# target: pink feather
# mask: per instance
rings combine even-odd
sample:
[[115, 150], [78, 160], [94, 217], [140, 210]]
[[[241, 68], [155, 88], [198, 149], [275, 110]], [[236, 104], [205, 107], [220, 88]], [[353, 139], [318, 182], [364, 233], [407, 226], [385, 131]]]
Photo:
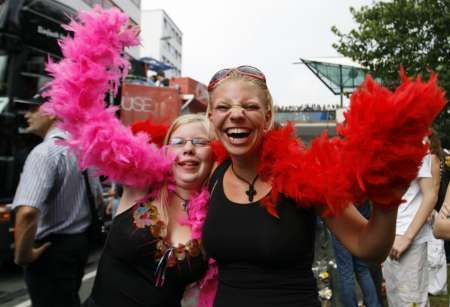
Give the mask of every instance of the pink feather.
[[216, 261], [210, 257], [208, 265], [208, 269], [205, 275], [199, 283], [200, 294], [199, 295], [197, 307], [211, 307], [213, 306], [218, 286], [218, 269]]
[[123, 126], [114, 114], [115, 108], [104, 108], [104, 95], [111, 89], [115, 94], [122, 78], [127, 74], [129, 63], [123, 52], [124, 48], [138, 44], [137, 31], [128, 25], [128, 17], [117, 9], [104, 10], [96, 6], [93, 11], [81, 12], [78, 17], [78, 21], [72, 20], [65, 28], [73, 33], [73, 37], [66, 37], [60, 43], [64, 58], [58, 63], [49, 60], [47, 71], [54, 77], [44, 95], [49, 97], [49, 101], [44, 107], [46, 111], [57, 116], [61, 120], [60, 127], [70, 133], [71, 137], [66, 143], [77, 155], [81, 168], [95, 167], [98, 173], [107, 176], [111, 180], [133, 187], [151, 186], [157, 190], [170, 177], [173, 158], [165, 156], [164, 150], [148, 143], [148, 138], [142, 135], [134, 136], [130, 129]]

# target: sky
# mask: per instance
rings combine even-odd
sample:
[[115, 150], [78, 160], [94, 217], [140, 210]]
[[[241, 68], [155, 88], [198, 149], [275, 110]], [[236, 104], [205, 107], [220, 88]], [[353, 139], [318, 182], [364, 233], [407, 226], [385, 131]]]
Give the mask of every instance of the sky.
[[334, 96], [304, 64], [294, 64], [301, 57], [336, 57], [340, 56], [331, 46], [338, 38], [330, 31], [333, 25], [345, 33], [356, 27], [349, 9], [352, 6], [356, 8], [372, 4], [372, 0], [316, 0], [310, 1], [298, 0], [192, 0], [142, 0], [142, 9], [163, 9], [177, 25], [183, 33], [182, 68], [182, 75], [190, 77], [207, 84], [214, 73], [223, 68], [235, 67], [241, 65], [251, 65], [259, 68], [265, 73], [275, 104], [280, 105], [321, 104], [339, 104], [339, 96]]

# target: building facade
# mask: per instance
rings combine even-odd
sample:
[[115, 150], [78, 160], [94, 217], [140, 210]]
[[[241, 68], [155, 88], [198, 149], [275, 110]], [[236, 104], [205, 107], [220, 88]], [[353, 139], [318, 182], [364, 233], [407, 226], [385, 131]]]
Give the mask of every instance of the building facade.
[[182, 39], [183, 35], [181, 31], [165, 11], [161, 9], [155, 10], [142, 10], [141, 17], [141, 34], [142, 44], [140, 52], [141, 57], [150, 57], [174, 67], [166, 71], [166, 77], [181, 76], [182, 58]]
[[[118, 8], [129, 16], [131, 24], [138, 26], [140, 26], [141, 14], [141, 0], [57, 0], [60, 2], [68, 6], [73, 8], [78, 11], [81, 10], [86, 10], [98, 5], [104, 8], [109, 8], [116, 7]], [[127, 53], [136, 59], [140, 59], [140, 47], [136, 46], [138, 47], [128, 48]]]

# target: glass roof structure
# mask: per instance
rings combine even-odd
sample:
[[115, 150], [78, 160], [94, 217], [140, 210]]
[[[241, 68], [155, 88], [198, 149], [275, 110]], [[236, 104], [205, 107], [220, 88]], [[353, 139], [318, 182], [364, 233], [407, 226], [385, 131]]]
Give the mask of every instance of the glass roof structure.
[[312, 71], [314, 75], [320, 79], [325, 86], [333, 92], [333, 94], [342, 96], [353, 92], [364, 80], [366, 70], [360, 65], [351, 61], [349, 58], [300, 58], [300, 64], [305, 64], [306, 67]]

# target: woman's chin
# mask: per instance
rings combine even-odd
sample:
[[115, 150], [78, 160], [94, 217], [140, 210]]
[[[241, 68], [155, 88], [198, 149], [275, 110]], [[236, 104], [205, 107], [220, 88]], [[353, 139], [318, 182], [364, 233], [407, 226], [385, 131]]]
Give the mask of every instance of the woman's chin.
[[190, 174], [179, 174], [175, 180], [177, 186], [182, 188], [189, 189], [195, 189], [200, 188], [202, 184], [202, 180], [200, 179], [198, 175]]

